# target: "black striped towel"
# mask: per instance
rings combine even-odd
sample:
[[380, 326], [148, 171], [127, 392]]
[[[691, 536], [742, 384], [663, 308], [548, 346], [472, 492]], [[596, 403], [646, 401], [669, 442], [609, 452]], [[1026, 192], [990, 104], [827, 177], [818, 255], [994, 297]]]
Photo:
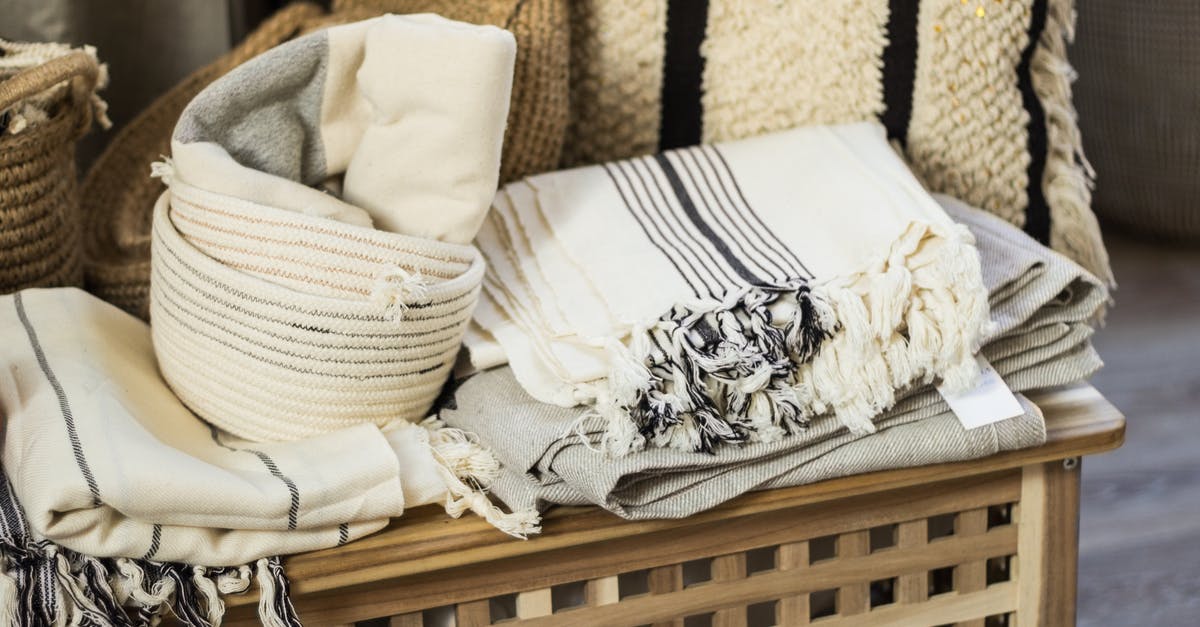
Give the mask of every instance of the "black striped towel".
[[0, 481], [0, 626], [15, 613], [21, 625], [126, 625], [151, 623], [129, 622], [121, 605], [135, 606], [153, 616], [171, 607], [189, 625], [218, 625], [223, 607], [219, 593], [244, 590], [256, 571], [264, 603], [259, 609], [265, 625], [282, 625], [290, 609], [271, 606], [283, 578], [271, 556], [335, 547], [379, 530], [410, 507], [438, 502], [453, 516], [475, 510], [515, 535], [537, 532], [537, 513], [501, 514], [481, 490], [497, 472], [497, 461], [462, 431], [398, 420], [384, 429], [365, 423], [299, 441], [253, 443], [220, 431], [196, 417], [172, 393], [159, 374], [148, 326], [130, 315], [78, 289], [26, 290], [0, 299], [0, 412], [4, 422], [3, 470], [8, 482]]
[[652, 156], [532, 177], [504, 188], [477, 242], [489, 264], [476, 320], [481, 328], [466, 341], [479, 367], [507, 360], [521, 384], [538, 400], [566, 406], [589, 404], [608, 419], [608, 445], [618, 454], [649, 443], [708, 451], [719, 441], [772, 441], [805, 424], [809, 416], [831, 410], [853, 431], [871, 432], [871, 418], [894, 403], [898, 389], [940, 378], [950, 389], [970, 386], [978, 372], [973, 356], [987, 323], [987, 300], [971, 233], [951, 221], [893, 152], [880, 125], [865, 123], [830, 127], [808, 127], [735, 142], [682, 149]]

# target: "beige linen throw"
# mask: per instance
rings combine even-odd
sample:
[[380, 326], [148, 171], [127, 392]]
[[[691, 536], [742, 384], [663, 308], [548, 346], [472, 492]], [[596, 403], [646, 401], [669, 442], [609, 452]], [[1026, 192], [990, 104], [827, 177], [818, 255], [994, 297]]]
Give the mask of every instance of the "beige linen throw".
[[466, 340], [478, 365], [490, 359], [492, 343], [478, 341], [486, 332], [499, 344], [518, 381], [535, 399], [562, 406], [589, 405], [608, 422], [606, 443], [612, 451], [627, 452], [649, 444], [709, 452], [720, 442], [772, 441], [803, 426], [811, 416], [830, 411], [856, 433], [873, 431], [871, 418], [896, 402], [896, 390], [937, 379], [952, 390], [971, 385], [979, 371], [972, 356], [987, 325], [987, 301], [970, 232], [952, 222], [889, 146], [881, 125], [865, 124], [800, 128], [740, 141], [674, 150], [658, 155], [529, 177], [502, 189], [477, 241], [489, 265], [476, 321], [483, 329]]

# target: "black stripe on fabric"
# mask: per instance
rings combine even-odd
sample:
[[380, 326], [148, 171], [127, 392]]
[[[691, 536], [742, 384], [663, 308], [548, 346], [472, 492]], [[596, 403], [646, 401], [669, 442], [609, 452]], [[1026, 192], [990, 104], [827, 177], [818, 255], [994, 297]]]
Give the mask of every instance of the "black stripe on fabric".
[[683, 255], [690, 255], [700, 271], [715, 283], [715, 288], [710, 289], [710, 296], [723, 295], [728, 289], [741, 283], [735, 272], [720, 262], [705, 245], [694, 226], [689, 228], [690, 221], [676, 210], [677, 203], [671, 203], [675, 193], [666, 189], [670, 184], [659, 179], [665, 177], [652, 157], [644, 157], [629, 161], [650, 200], [650, 206], [669, 229], [676, 240], [672, 245]]
[[289, 491], [291, 500], [288, 518], [288, 526], [289, 530], [296, 530], [298, 523], [298, 516], [300, 504], [300, 494], [295, 482], [282, 473], [272, 458], [264, 452], [252, 449], [245, 449], [250, 453], [256, 455], [261, 461], [271, 474], [285, 484]]
[[687, 217], [701, 234], [720, 254], [736, 274], [751, 285], [763, 285], [767, 283], [747, 267], [738, 256], [734, 254], [729, 245], [699, 213], [695, 204], [674, 166], [666, 155], [660, 153], [653, 157], [665, 176], [677, 201]]
[[667, 0], [666, 27], [662, 82], [659, 149], [663, 150], [699, 144], [702, 138], [703, 113], [701, 97], [703, 87], [704, 59], [701, 52], [707, 26], [708, 0]]
[[[808, 270], [792, 250], [762, 220], [746, 200], [730, 167], [715, 145], [702, 145], [698, 151], [713, 170], [713, 175], [725, 196], [738, 214], [749, 225], [752, 219], [758, 224], [757, 233], [775, 242], [773, 249], [780, 253], [779, 260], [787, 264], [786, 274], [790, 277], [812, 277]], [[725, 184], [726, 179], [730, 180], [730, 184], [737, 190], [739, 202], [734, 202], [733, 195]], [[721, 160], [719, 167], [709, 150]]]
[[918, 48], [918, 26], [919, 0], [890, 0], [888, 21], [886, 27], [887, 43], [883, 52], [883, 100], [885, 109], [881, 117], [889, 139], [898, 140], [902, 145], [906, 144], [909, 125], [911, 117]]
[[[630, 188], [630, 195], [635, 198], [644, 215], [646, 209], [640, 198], [634, 193], [632, 182], [619, 164], [605, 164], [603, 168], [609, 177], [630, 214], [641, 227], [645, 236], [662, 254], [672, 265], [689, 286], [695, 295], [700, 296], [704, 290], [711, 293], [711, 289], [705, 284], [703, 291], [691, 274], [685, 273], [677, 260], [664, 246], [664, 238], [658, 225], [648, 217], [641, 217], [625, 193], [617, 179], [618, 174], [626, 181]], [[686, 264], [692, 274], [698, 276], [685, 256], [679, 260]], [[653, 235], [650, 231], [651, 226], [655, 230]]]
[[1031, 7], [1028, 45], [1023, 52], [1017, 69], [1018, 83], [1024, 106], [1029, 115], [1028, 148], [1030, 159], [1028, 170], [1027, 204], [1025, 214], [1025, 232], [1045, 245], [1049, 244], [1051, 225], [1050, 211], [1043, 190], [1043, 183], [1048, 152], [1048, 140], [1044, 109], [1034, 89], [1032, 77], [1032, 58], [1044, 30], [1047, 16], [1047, 0], [1034, 0]]
[[154, 524], [152, 533], [151, 544], [147, 552], [142, 558], [144, 560], [148, 560], [153, 559], [154, 555], [159, 551], [161, 541], [162, 529], [161, 524]]
[[4, 532], [1, 537], [16, 547], [19, 541], [23, 542], [28, 530], [14, 491], [5, 473], [0, 469], [0, 521], [4, 525], [0, 530]]
[[74, 419], [65, 391], [49, 365], [37, 335], [27, 315], [23, 302], [23, 294], [19, 292], [14, 295], [14, 306], [27, 335], [41, 370], [54, 391], [57, 398], [75, 460], [91, 494], [94, 508], [100, 506], [101, 502], [98, 486], [85, 457], [77, 431]]
[[349, 538], [349, 534], [348, 523], [341, 523], [338, 528], [339, 536], [337, 546], [343, 546], [348, 542]]
[[[769, 235], [778, 246], [777, 250], [785, 251], [787, 256], [795, 264], [794, 268], [801, 278], [812, 278], [813, 274], [790, 247], [785, 244], [774, 232], [769, 229], [748, 201], [730, 167], [720, 150], [714, 144], [706, 147], [715, 155], [720, 163], [725, 175], [733, 187], [738, 199], [748, 215], [759, 224], [760, 232]], [[716, 171], [716, 164], [712, 161], [707, 152], [702, 152]], [[718, 172], [718, 180], [722, 178]]]
[[211, 439], [219, 446], [233, 452], [243, 452], [255, 455], [263, 464], [273, 477], [280, 480], [288, 488], [291, 500], [289, 511], [289, 531], [297, 528], [300, 503], [300, 494], [295, 482], [282, 473], [273, 459], [264, 452], [253, 449], [244, 449], [230, 446], [221, 441], [220, 432], [215, 426], [209, 425]]
[[[699, 147], [676, 151], [674, 156], [678, 159], [681, 170], [688, 176], [688, 180], [701, 198], [713, 217], [713, 222], [725, 230], [730, 240], [740, 248], [744, 259], [758, 267], [757, 271], [777, 282], [786, 281], [791, 276], [779, 261], [779, 251], [774, 250], [765, 237], [748, 222], [727, 194], [722, 198], [707, 171], [701, 163], [697, 154], [702, 152]], [[688, 156], [692, 162], [689, 167]]]

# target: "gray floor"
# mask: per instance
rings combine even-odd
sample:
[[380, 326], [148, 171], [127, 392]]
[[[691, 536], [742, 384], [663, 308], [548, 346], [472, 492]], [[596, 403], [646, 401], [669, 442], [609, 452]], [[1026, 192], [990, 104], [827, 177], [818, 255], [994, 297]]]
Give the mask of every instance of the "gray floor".
[[1109, 236], [1108, 242], [1120, 288], [1116, 295], [1117, 304], [1094, 342], [1107, 365], [1092, 381], [1127, 416], [1126, 444], [1117, 451], [1088, 459], [1084, 464], [1080, 542], [1079, 624], [1085, 626], [1177, 627], [1200, 624], [1200, 251]]

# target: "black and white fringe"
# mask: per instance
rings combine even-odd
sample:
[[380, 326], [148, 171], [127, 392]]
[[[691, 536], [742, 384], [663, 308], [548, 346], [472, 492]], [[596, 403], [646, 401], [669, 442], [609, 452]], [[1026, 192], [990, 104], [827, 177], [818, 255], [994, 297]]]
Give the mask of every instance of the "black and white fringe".
[[632, 417], [638, 436], [648, 442], [709, 453], [722, 442], [742, 442], [751, 439], [769, 441], [807, 427], [809, 417], [802, 410], [794, 389], [796, 370], [811, 359], [837, 328], [830, 308], [815, 297], [807, 283], [799, 281], [783, 286], [763, 286], [741, 289], [715, 304], [678, 304], [649, 328], [635, 333], [635, 346], [625, 361], [630, 370], [625, 385], [637, 388], [614, 394], [617, 411]]
[[212, 568], [125, 558], [99, 558], [80, 554], [45, 540], [35, 539], [30, 533], [24, 514], [4, 473], [0, 471], [0, 625], [41, 626], [62, 625], [136, 627], [156, 625], [170, 612], [183, 624], [196, 627], [217, 627], [224, 617], [223, 595], [242, 593], [249, 590], [252, 576], [257, 579], [260, 597], [259, 612], [263, 624], [272, 627], [297, 627], [301, 624], [290, 601], [288, 581], [278, 558], [262, 559], [252, 566]]

